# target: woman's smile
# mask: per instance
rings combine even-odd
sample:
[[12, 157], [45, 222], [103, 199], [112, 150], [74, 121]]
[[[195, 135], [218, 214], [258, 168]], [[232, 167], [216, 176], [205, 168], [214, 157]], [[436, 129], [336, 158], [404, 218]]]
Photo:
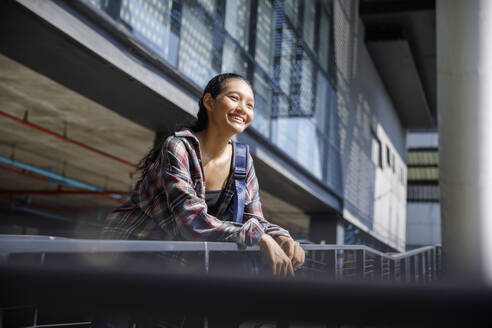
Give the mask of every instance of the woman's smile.
[[246, 123], [245, 122], [245, 119], [241, 116], [237, 114], [229, 114], [228, 116], [231, 121], [236, 122], [242, 124]]

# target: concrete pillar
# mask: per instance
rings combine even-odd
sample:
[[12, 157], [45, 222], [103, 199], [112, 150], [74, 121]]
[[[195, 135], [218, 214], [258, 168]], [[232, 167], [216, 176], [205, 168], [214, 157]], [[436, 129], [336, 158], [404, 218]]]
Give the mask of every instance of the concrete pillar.
[[441, 202], [443, 242], [444, 278], [492, 283], [492, 0], [437, 0], [436, 5], [437, 59], [437, 87], [439, 138]]
[[338, 245], [343, 245], [344, 235], [344, 230], [342, 220], [338, 215], [330, 213], [318, 213], [310, 215], [309, 240], [319, 244], [323, 240], [325, 244]]

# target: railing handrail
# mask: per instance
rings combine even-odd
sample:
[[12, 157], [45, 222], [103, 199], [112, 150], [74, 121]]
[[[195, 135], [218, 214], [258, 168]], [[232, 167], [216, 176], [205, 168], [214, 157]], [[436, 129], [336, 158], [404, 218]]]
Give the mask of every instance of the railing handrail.
[[[0, 235], [0, 255], [5, 255], [17, 253], [97, 253], [124, 252], [152, 252], [175, 251], [189, 252], [196, 251], [259, 251], [259, 246], [254, 246], [243, 248], [234, 243], [224, 242], [188, 241], [161, 241], [139, 240], [110, 240], [88, 239], [75, 239], [60, 237], [27, 235]], [[318, 244], [300, 244], [305, 251], [314, 250], [362, 250], [389, 259], [398, 260], [426, 252], [435, 248], [435, 246], [427, 246], [400, 254], [386, 254], [364, 245], [340, 245]]]
[[398, 260], [399, 260], [426, 252], [436, 248], [437, 247], [441, 247], [441, 245], [434, 245], [432, 246], [426, 246], [415, 249], [410, 251], [406, 251], [405, 253], [391, 255], [393, 259]]
[[29, 253], [85, 253], [83, 252], [96, 253], [125, 252], [151, 252], [174, 251], [181, 251], [185, 252], [194, 251], [231, 251], [258, 251], [259, 247], [255, 246], [242, 249], [233, 243], [219, 242], [178, 241], [162, 241], [140, 240], [106, 240], [90, 239], [50, 238], [25, 238], [23, 237], [17, 238], [11, 235], [7, 237], [3, 236], [0, 237], [0, 254]]

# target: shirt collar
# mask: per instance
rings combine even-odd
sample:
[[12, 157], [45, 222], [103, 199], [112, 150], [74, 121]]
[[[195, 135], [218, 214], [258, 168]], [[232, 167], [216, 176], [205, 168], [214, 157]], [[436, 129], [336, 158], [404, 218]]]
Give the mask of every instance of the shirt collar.
[[193, 140], [191, 143], [196, 149], [197, 152], [200, 152], [200, 147], [199, 145], [200, 143], [194, 132], [188, 128], [182, 128], [181, 130], [177, 131], [174, 132], [174, 135], [178, 137], [184, 137], [189, 138]]
[[197, 139], [195, 135], [191, 130], [187, 128], [184, 128], [178, 131], [174, 132], [174, 135], [180, 137], [191, 137], [197, 140]]

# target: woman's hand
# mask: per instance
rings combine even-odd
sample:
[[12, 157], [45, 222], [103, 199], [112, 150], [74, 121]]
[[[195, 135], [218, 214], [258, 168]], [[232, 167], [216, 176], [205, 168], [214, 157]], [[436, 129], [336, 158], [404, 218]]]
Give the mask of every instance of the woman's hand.
[[304, 264], [305, 258], [305, 252], [300, 246], [299, 242], [294, 241], [292, 238], [285, 236], [279, 236], [275, 238], [275, 239], [286, 255], [288, 256], [292, 263], [294, 270], [298, 269]]
[[272, 237], [265, 233], [262, 236], [258, 244], [262, 252], [268, 259], [272, 267], [272, 271], [273, 275], [294, 276], [294, 272], [291, 259], [289, 258], [279, 245]]

